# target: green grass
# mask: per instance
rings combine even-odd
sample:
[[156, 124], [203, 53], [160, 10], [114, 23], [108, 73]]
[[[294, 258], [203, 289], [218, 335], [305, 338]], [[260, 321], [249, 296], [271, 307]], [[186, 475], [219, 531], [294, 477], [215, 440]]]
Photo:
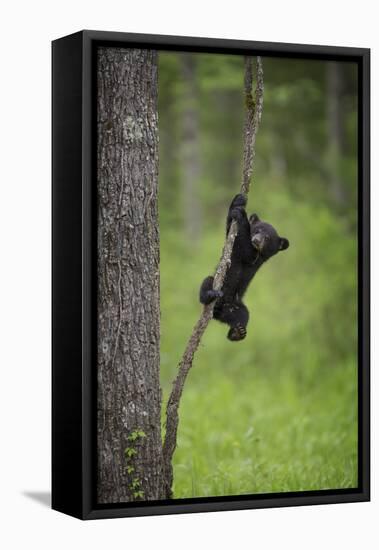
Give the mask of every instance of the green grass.
[[356, 470], [356, 433], [352, 428], [356, 422], [356, 406], [355, 367], [351, 365], [331, 370], [322, 382], [307, 388], [285, 376], [271, 376], [252, 366], [248, 377], [235, 379], [222, 373], [207, 376], [208, 390], [200, 379], [203, 373], [200, 368], [190, 376], [181, 407], [181, 420], [177, 450], [175, 456], [175, 478], [174, 493], [177, 498], [322, 489], [353, 487], [357, 485]]
[[[313, 209], [305, 203], [296, 204], [275, 194], [276, 202], [265, 205], [265, 215], [291, 242], [289, 250], [275, 257], [263, 267], [249, 289], [246, 301], [251, 313], [247, 339], [235, 344], [226, 340], [227, 326], [212, 321], [207, 329], [187, 380], [181, 402], [178, 446], [174, 458], [174, 493], [176, 498], [313, 490], [357, 486], [357, 404], [356, 329], [354, 318], [356, 311], [355, 238], [346, 236], [345, 229], [326, 208]], [[179, 360], [191, 331], [201, 311], [198, 301], [198, 289], [203, 278], [213, 272], [221, 251], [224, 237], [223, 226], [207, 229], [195, 251], [177, 232], [166, 227], [161, 223], [161, 369], [165, 401]], [[295, 213], [287, 220], [283, 214], [289, 211]]]

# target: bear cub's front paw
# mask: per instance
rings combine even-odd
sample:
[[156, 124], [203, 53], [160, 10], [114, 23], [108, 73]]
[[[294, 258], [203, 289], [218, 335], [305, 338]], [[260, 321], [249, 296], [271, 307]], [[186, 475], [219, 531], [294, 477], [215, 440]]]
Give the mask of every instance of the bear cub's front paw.
[[238, 221], [242, 219], [243, 219], [243, 207], [235, 207], [231, 209], [230, 214], [231, 219], [234, 220]]
[[245, 195], [241, 194], [237, 194], [234, 198], [231, 205], [231, 208], [245, 207], [247, 203], [247, 199]]

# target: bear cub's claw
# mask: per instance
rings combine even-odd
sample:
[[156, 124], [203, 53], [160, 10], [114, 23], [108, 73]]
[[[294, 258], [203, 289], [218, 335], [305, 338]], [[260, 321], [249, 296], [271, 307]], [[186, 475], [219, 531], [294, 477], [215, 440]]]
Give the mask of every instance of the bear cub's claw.
[[234, 341], [238, 341], [243, 340], [246, 336], [247, 334], [246, 327], [245, 327], [241, 325], [237, 325], [236, 327], [232, 327], [229, 331], [227, 337], [229, 340]]
[[222, 298], [223, 296], [223, 292], [220, 290], [209, 290], [207, 294], [208, 294], [208, 297], [214, 299], [218, 298]]

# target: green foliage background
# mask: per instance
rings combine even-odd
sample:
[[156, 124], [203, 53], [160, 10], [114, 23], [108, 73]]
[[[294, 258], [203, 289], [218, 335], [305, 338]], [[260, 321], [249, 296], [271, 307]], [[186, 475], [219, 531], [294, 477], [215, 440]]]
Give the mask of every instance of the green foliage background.
[[[174, 460], [174, 493], [176, 498], [352, 487], [357, 486], [357, 241], [356, 236], [357, 150], [357, 77], [355, 64], [330, 64], [320, 61], [263, 58], [265, 81], [263, 118], [257, 139], [256, 164], [248, 207], [290, 240], [290, 248], [261, 267], [245, 298], [251, 314], [247, 338], [238, 344], [226, 340], [227, 327], [214, 321], [209, 325], [188, 378], [181, 403], [178, 445]], [[243, 111], [243, 59], [238, 56], [168, 53], [160, 52], [159, 79], [161, 283], [161, 372], [165, 403], [184, 347], [201, 310], [197, 294], [203, 278], [215, 271], [225, 237], [225, 218], [229, 202], [239, 190], [241, 175]], [[184, 114], [190, 107], [198, 118], [197, 142], [199, 175], [192, 184], [197, 205], [195, 237], [185, 225], [189, 206], [185, 201], [183, 151], [188, 146]], [[183, 73], [184, 56], [192, 55], [192, 74]]]

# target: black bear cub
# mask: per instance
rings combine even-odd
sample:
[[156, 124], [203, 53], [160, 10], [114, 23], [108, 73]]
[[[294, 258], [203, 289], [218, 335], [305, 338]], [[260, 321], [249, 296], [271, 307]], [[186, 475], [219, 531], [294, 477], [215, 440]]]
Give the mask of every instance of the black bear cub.
[[249, 318], [249, 312], [247, 308], [242, 302], [242, 298], [250, 282], [262, 264], [278, 252], [289, 248], [289, 241], [285, 238], [280, 237], [273, 226], [260, 220], [255, 213], [248, 219], [245, 208], [247, 202], [244, 195], [238, 193], [233, 200], [230, 206], [227, 218], [227, 235], [233, 219], [237, 221], [238, 227], [238, 233], [234, 243], [231, 258], [231, 264], [226, 274], [221, 292], [213, 290], [213, 277], [209, 276], [203, 282], [200, 289], [200, 302], [205, 305], [216, 300], [213, 312], [213, 317], [218, 320], [229, 325], [230, 329], [227, 336], [231, 341], [238, 341], [246, 338], [246, 329]]

